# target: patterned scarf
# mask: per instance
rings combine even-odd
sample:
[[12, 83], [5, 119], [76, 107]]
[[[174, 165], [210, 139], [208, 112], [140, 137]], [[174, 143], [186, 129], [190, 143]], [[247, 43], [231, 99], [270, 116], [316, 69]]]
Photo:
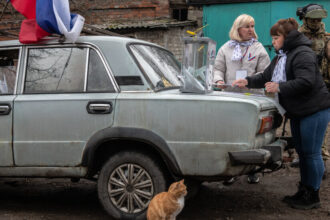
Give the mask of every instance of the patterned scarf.
[[[278, 55], [279, 59], [274, 69], [271, 81], [276, 83], [285, 82], [287, 81], [286, 77], [286, 73], [285, 69], [287, 57], [286, 53], [283, 52], [283, 50], [279, 50], [279, 54]], [[282, 116], [285, 114], [286, 110], [280, 105], [279, 101], [279, 97], [278, 93], [275, 93], [275, 99], [277, 108]]]
[[271, 81], [274, 82], [278, 83], [282, 82], [286, 82], [287, 81], [286, 77], [286, 73], [285, 68], [287, 57], [286, 53], [283, 52], [283, 50], [279, 50], [279, 54], [278, 55], [279, 59], [275, 67], [272, 77]]
[[234, 40], [230, 40], [229, 43], [230, 47], [235, 47], [233, 53], [231, 60], [233, 61], [237, 61], [241, 60], [243, 55], [242, 54], [240, 47], [240, 46], [247, 47], [251, 46], [254, 42], [257, 42], [257, 40], [253, 38], [251, 40], [243, 42], [241, 42]]

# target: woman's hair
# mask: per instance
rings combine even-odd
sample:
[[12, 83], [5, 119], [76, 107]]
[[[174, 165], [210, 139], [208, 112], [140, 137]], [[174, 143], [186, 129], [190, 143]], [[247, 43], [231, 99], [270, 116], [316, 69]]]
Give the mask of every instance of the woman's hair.
[[[245, 14], [241, 14], [243, 15], [238, 16], [235, 20], [233, 24], [229, 33], [229, 36], [231, 40], [242, 41], [242, 40], [239, 34], [238, 29], [247, 25], [251, 23], [251, 22], [255, 22], [253, 17], [249, 15]], [[258, 37], [254, 29], [254, 38], [257, 39], [258, 39]]]
[[277, 36], [281, 34], [282, 35], [285, 37], [293, 30], [297, 30], [299, 25], [298, 25], [297, 21], [293, 18], [289, 18], [287, 19], [281, 19], [276, 22], [272, 27], [270, 31], [270, 35], [273, 36]]

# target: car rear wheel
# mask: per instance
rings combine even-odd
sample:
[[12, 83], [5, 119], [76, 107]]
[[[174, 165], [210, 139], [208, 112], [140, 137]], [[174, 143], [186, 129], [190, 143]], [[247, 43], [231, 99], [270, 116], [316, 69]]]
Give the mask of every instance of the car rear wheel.
[[101, 170], [98, 181], [98, 195], [101, 203], [109, 215], [118, 219], [144, 219], [148, 205], [152, 198], [158, 193], [166, 190], [166, 180], [163, 172], [155, 161], [150, 157], [139, 152], [131, 151], [127, 151], [125, 152], [120, 152], [109, 159], [105, 164]]

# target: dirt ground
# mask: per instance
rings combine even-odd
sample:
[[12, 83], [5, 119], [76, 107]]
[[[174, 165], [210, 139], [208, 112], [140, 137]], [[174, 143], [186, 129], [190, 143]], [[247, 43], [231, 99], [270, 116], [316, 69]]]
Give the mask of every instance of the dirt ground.
[[[194, 199], [187, 201], [183, 210], [177, 219], [180, 220], [218, 220], [251, 219], [255, 220], [274, 219], [306, 220], [315, 219], [330, 219], [330, 178], [323, 182], [321, 188], [321, 198], [322, 204], [321, 208], [307, 211], [296, 210], [289, 207], [280, 201], [282, 197], [289, 194], [295, 193], [299, 175], [299, 169], [288, 167], [274, 173], [263, 176], [259, 184], [252, 185], [247, 183], [246, 176], [242, 176], [237, 182], [230, 186], [224, 186], [221, 182], [208, 183], [204, 183], [199, 194]], [[101, 219], [110, 219], [104, 211], [98, 201], [95, 182], [81, 181], [77, 183], [73, 183], [69, 180], [65, 179], [0, 179], [0, 219], [21, 220], [42, 220], [47, 219], [51, 220], [66, 219], [74, 220]], [[330, 161], [328, 161], [328, 167], [330, 167]]]
[[[187, 201], [183, 210], [177, 219], [180, 220], [233, 220], [237, 219], [252, 220], [269, 220], [288, 219], [293, 220], [330, 219], [330, 173], [328, 169], [329, 178], [322, 182], [320, 193], [321, 201], [321, 208], [305, 211], [292, 209], [281, 201], [284, 196], [295, 193], [297, 189], [296, 185], [299, 180], [299, 169], [287, 166], [276, 172], [262, 176], [259, 184], [248, 184], [246, 180], [246, 176], [242, 176], [237, 182], [230, 186], [225, 186], [220, 182], [204, 183], [199, 194], [194, 199]], [[68, 219], [72, 220], [103, 219], [110, 219], [102, 208], [97, 198], [96, 183], [84, 180], [77, 183], [73, 183], [69, 180], [65, 179], [18, 179], [0, 178], [0, 219], [21, 220], [49, 220]], [[328, 160], [327, 167], [330, 168], [330, 160]]]

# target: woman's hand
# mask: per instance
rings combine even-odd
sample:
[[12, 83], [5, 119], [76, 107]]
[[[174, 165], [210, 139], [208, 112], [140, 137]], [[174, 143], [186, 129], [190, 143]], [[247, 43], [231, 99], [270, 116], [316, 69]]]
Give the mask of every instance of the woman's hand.
[[216, 82], [216, 87], [222, 89], [226, 88], [225, 84], [224, 86], [224, 81], [220, 80]]
[[275, 82], [267, 82], [265, 85], [265, 90], [270, 93], [275, 93], [279, 92], [279, 84]]
[[239, 88], [243, 88], [247, 86], [248, 85], [248, 81], [245, 79], [237, 79], [239, 80], [235, 80], [232, 84], [232, 86], [238, 86]]

